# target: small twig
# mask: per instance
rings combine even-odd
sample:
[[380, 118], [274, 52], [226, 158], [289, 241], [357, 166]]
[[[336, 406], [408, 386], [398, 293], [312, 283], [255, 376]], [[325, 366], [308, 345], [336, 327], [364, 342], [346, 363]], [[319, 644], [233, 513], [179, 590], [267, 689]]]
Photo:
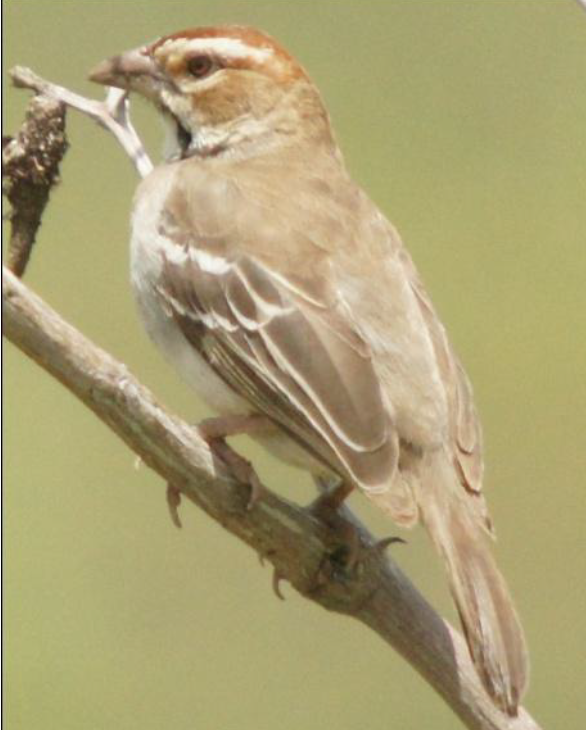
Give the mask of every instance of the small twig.
[[103, 102], [85, 98], [60, 86], [46, 81], [26, 67], [16, 66], [9, 72], [15, 87], [28, 88], [79, 111], [96, 121], [114, 135], [132, 161], [139, 175], [143, 178], [152, 171], [153, 165], [144, 147], [129, 118], [127, 92], [117, 88], [109, 87], [106, 98]]
[[51, 189], [58, 180], [58, 167], [67, 148], [65, 132], [65, 107], [68, 106], [81, 112], [93, 119], [113, 134], [133, 163], [139, 175], [143, 178], [151, 172], [153, 165], [129, 117], [127, 93], [121, 89], [109, 88], [104, 101], [91, 100], [44, 80], [28, 68], [17, 66], [9, 72], [15, 86], [34, 90], [38, 95], [30, 103], [25, 122], [17, 137], [3, 139], [3, 190], [12, 205], [11, 219], [12, 227], [7, 266], [18, 276], [23, 276]]
[[65, 106], [52, 98], [34, 97], [28, 107], [25, 120], [16, 137], [3, 139], [2, 160], [2, 190], [10, 202], [11, 233], [8, 251], [8, 266], [19, 277], [23, 275], [30, 257], [42, 216], [52, 188], [59, 181], [59, 165], [68, 147], [65, 131]]

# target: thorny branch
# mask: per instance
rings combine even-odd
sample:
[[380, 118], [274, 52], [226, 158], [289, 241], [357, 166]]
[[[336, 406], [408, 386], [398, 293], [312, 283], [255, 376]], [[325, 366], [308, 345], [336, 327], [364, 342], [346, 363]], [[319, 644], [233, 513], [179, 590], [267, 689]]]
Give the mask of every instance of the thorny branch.
[[[344, 512], [333, 520], [323, 521], [265, 489], [249, 510], [250, 485], [238, 480], [218, 453], [201, 436], [199, 431], [164, 410], [147, 390], [122, 365], [72, 327], [7, 269], [3, 269], [3, 310], [5, 334], [9, 340], [61, 382], [117, 434], [150, 467], [232, 533], [245, 542], [273, 565], [277, 578], [287, 579], [300, 594], [332, 611], [347, 615], [367, 625], [407, 660], [442, 697], [470, 730], [540, 730], [537, 724], [522, 707], [516, 719], [507, 716], [497, 709], [480, 684], [463, 637], [438, 615], [396, 565], [386, 557], [371, 535]], [[106, 103], [91, 101], [42, 80], [26, 69], [19, 69], [12, 74], [20, 86], [26, 86], [91, 115], [114, 133], [142, 176], [153, 167], [128, 119], [126, 97], [112, 89]], [[350, 569], [344, 559], [348, 529], [358, 531], [358, 558]]]

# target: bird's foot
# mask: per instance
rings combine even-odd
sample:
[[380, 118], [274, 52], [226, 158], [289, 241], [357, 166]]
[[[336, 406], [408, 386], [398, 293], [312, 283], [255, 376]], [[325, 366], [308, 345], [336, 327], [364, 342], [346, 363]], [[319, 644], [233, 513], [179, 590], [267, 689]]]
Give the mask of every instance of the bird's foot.
[[246, 506], [247, 511], [251, 511], [266, 490], [255, 471], [251, 463], [232, 449], [225, 439], [230, 436], [257, 433], [267, 429], [271, 424], [265, 417], [253, 415], [243, 416], [235, 415], [230, 416], [206, 419], [198, 425], [198, 429], [201, 435], [213, 448], [215, 454], [227, 465], [234, 476], [238, 481], [249, 485], [250, 491]]
[[[344, 514], [343, 504], [352, 491], [353, 486], [343, 481], [339, 481], [335, 486], [327, 488], [327, 491], [323, 491], [306, 509], [310, 514], [326, 524], [334, 530], [339, 538], [339, 544], [330, 556], [330, 560], [347, 572], [352, 572], [358, 563], [361, 549], [360, 531]], [[318, 484], [320, 488], [325, 489], [325, 484], [321, 480]]]

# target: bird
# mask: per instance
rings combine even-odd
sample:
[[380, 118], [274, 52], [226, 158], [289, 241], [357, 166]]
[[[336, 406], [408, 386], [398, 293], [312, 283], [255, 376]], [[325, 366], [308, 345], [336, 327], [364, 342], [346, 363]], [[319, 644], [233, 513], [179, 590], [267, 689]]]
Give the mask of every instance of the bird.
[[163, 354], [215, 413], [219, 435], [246, 432], [279, 458], [311, 473], [319, 483], [331, 486], [332, 503], [340, 505], [353, 489], [364, 494], [401, 527], [423, 523], [445, 566], [451, 591], [477, 673], [496, 706], [514, 717], [528, 682], [528, 656], [522, 626], [490, 546], [493, 530], [483, 492], [482, 434], [469, 380], [452, 347], [412, 259], [395, 228], [348, 173], [323, 98], [301, 63], [270, 35], [251, 27], [231, 25], [192, 28], [167, 35], [101, 62], [90, 74], [91, 81], [140, 94], [155, 105], [167, 128], [163, 162], [141, 181], [134, 198], [130, 249], [132, 286], [146, 331]]

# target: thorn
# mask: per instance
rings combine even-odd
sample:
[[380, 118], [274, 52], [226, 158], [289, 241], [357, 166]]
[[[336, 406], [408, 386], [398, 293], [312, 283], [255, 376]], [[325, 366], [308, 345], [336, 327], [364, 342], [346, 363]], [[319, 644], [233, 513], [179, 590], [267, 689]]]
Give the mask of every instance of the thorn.
[[143, 463], [142, 457], [138, 456], [137, 456], [133, 463], [133, 468], [137, 471], [139, 471]]
[[171, 484], [167, 483], [166, 497], [170, 515], [172, 521], [175, 526], [180, 529], [183, 527], [179, 516], [178, 509], [181, 503], [181, 492]]

